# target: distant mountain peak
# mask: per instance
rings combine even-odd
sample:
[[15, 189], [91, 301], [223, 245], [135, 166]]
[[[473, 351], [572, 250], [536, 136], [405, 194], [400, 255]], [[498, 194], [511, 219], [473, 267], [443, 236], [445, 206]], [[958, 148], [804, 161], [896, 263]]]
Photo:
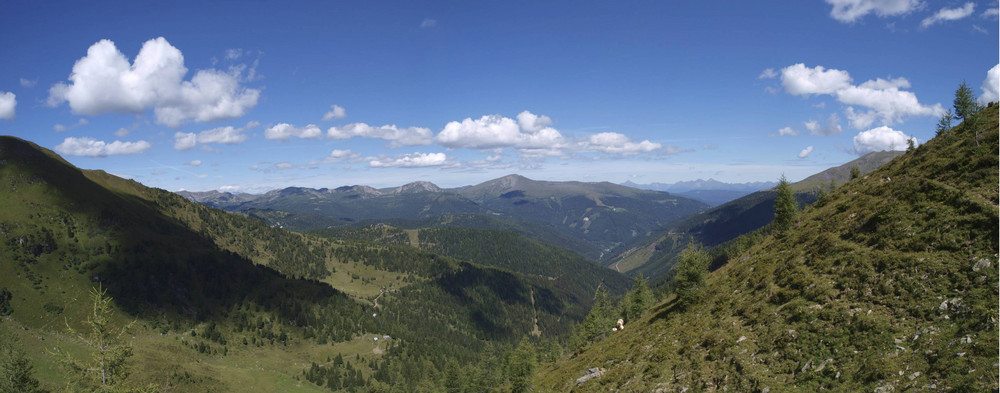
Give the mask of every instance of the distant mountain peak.
[[392, 193], [397, 194], [409, 193], [426, 192], [440, 192], [443, 190], [436, 185], [430, 182], [424, 181], [415, 181], [396, 188], [392, 189]]

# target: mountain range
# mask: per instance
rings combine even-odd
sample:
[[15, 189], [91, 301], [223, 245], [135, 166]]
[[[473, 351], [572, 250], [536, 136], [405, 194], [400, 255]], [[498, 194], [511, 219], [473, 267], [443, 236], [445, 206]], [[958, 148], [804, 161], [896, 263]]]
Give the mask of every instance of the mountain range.
[[[652, 232], [676, 220], [707, 208], [707, 204], [688, 198], [664, 192], [641, 190], [606, 182], [599, 183], [535, 181], [518, 175], [510, 175], [476, 185], [445, 190], [427, 182], [415, 182], [398, 187], [378, 189], [359, 185], [317, 189], [290, 187], [257, 195], [210, 192], [179, 192], [185, 198], [214, 207], [232, 211], [242, 211], [267, 217], [274, 215], [257, 211], [278, 211], [293, 214], [282, 221], [271, 222], [297, 230], [349, 226], [372, 220], [421, 220], [444, 216], [482, 215], [524, 227], [520, 232], [529, 235], [549, 231], [574, 240], [555, 243], [598, 261], [605, 260], [634, 242], [641, 241]], [[548, 235], [548, 240], [555, 240], [554, 236]]]

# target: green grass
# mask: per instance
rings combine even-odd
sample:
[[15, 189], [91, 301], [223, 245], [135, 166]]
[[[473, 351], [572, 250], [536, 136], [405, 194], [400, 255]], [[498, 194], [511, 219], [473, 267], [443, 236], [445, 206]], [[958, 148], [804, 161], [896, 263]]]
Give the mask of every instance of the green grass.
[[[989, 391], [998, 389], [998, 281], [998, 160], [997, 105], [987, 109], [987, 126], [979, 131], [981, 144], [977, 147], [971, 130], [957, 127], [866, 175], [847, 183], [802, 212], [793, 229], [781, 236], [769, 236], [709, 275], [707, 297], [685, 310], [669, 300], [652, 308], [645, 317], [587, 349], [544, 366], [533, 382], [537, 391], [763, 391], [923, 391]], [[605, 375], [577, 387], [574, 381], [594, 366], [608, 369]]]

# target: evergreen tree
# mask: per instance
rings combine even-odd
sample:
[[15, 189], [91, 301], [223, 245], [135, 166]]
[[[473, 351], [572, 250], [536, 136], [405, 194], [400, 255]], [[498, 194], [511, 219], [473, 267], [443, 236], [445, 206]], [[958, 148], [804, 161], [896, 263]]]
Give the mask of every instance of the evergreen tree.
[[508, 359], [507, 372], [509, 381], [510, 381], [513, 393], [520, 393], [527, 392], [530, 386], [531, 380], [537, 366], [537, 358], [533, 344], [527, 338], [523, 338]]
[[460, 368], [456, 361], [453, 359], [448, 361], [445, 366], [444, 379], [444, 389], [446, 393], [462, 393], [465, 385]]
[[704, 295], [706, 288], [706, 280], [710, 259], [710, 255], [699, 247], [691, 242], [680, 255], [680, 259], [674, 279], [674, 286], [678, 304], [681, 309], [685, 309], [693, 304], [697, 303]]
[[948, 109], [939, 121], [936, 126], [936, 135], [940, 136], [941, 135], [948, 130], [952, 128], [952, 121], [953, 117], [952, 110]]
[[19, 347], [19, 343], [16, 337], [6, 331], [0, 334], [0, 393], [40, 393], [46, 391], [39, 387], [39, 382], [34, 376], [34, 371], [32, 366], [24, 351]]
[[83, 362], [73, 357], [68, 351], [60, 350], [65, 356], [64, 363], [76, 377], [70, 381], [70, 391], [101, 392], [145, 392], [154, 390], [155, 386], [149, 386], [143, 389], [128, 388], [125, 383], [131, 371], [126, 363], [133, 353], [131, 345], [123, 340], [134, 321], [118, 329], [113, 328], [113, 318], [112, 299], [106, 294], [106, 290], [99, 287], [91, 290], [91, 298], [93, 302], [93, 311], [86, 321], [90, 331], [87, 335], [80, 334], [67, 324], [70, 335], [75, 336], [85, 345], [94, 351], [89, 362]]
[[790, 229], [796, 219], [798, 211], [798, 205], [793, 192], [789, 184], [784, 175], [782, 175], [776, 188], [777, 194], [777, 198], [775, 202], [775, 207], [774, 228], [777, 233], [782, 233]]
[[855, 165], [852, 165], [850, 171], [850, 179], [853, 180], [859, 178], [861, 173], [860, 168]]
[[633, 280], [633, 287], [626, 296], [623, 313], [627, 322], [637, 321], [645, 311], [652, 303], [652, 293], [642, 274], [640, 272]]
[[976, 103], [972, 89], [968, 87], [965, 81], [963, 81], [955, 93], [953, 104], [955, 111], [954, 116], [958, 119], [965, 121], [969, 120], [973, 116], [978, 112], [979, 107]]
[[583, 321], [576, 327], [570, 340], [570, 344], [572, 348], [577, 349], [589, 342], [593, 341], [610, 331], [614, 324], [616, 315], [614, 307], [607, 290], [603, 285], [598, 287], [595, 292], [593, 305], [590, 311]]
[[907, 150], [906, 150], [908, 153], [914, 151], [916, 147], [915, 144], [914, 139], [912, 138], [908, 139], [907, 140]]

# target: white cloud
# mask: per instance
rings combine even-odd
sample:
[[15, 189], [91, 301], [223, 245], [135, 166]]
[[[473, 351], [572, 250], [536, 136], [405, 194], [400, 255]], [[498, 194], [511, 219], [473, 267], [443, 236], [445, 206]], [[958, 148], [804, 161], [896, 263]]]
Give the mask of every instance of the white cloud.
[[436, 26], [437, 22], [435, 19], [427, 18], [426, 18], [421, 22], [420, 27], [423, 28], [427, 28]]
[[197, 144], [197, 134], [193, 133], [189, 133], [177, 132], [174, 136], [175, 142], [173, 147], [177, 150], [188, 150], [195, 147]]
[[586, 150], [602, 152], [610, 154], [623, 155], [632, 155], [651, 152], [662, 148], [661, 143], [655, 143], [645, 140], [637, 143], [632, 141], [625, 135], [613, 132], [601, 132], [603, 133], [594, 134], [589, 137], [586, 143]]
[[910, 88], [911, 86], [909, 82], [906, 78], [900, 77], [901, 78], [889, 79], [876, 78], [876, 80], [870, 80], [859, 85], [860, 88], [875, 89], [887, 89], [894, 88], [901, 89]]
[[197, 167], [202, 165], [202, 161], [200, 160], [193, 160], [189, 162], [185, 164], [185, 165]]
[[337, 105], [331, 105], [331, 110], [325, 113], [321, 120], [327, 121], [335, 119], [341, 119], [346, 117], [346, 112], [344, 108]]
[[806, 158], [813, 150], [814, 148], [813, 146], [809, 146], [799, 152], [798, 154], [798, 158], [802, 159]]
[[0, 91], [0, 119], [11, 120], [15, 119], [15, 108], [17, 103], [15, 94], [11, 92], [4, 92]]
[[826, 0], [827, 3], [833, 6], [830, 15], [835, 19], [841, 22], [848, 23], [852, 23], [869, 14], [874, 13], [880, 17], [898, 16], [906, 14], [919, 8], [923, 5], [920, 0]]
[[984, 105], [990, 102], [997, 102], [1000, 89], [1000, 63], [989, 70], [987, 74], [987, 77], [984, 81], [981, 87], [983, 93], [979, 98], [979, 103]]
[[124, 128], [119, 128], [116, 132], [115, 130], [115, 135], [119, 137], [123, 137], [128, 136], [131, 132], [132, 131], [128, 129], [123, 127]]
[[798, 136], [801, 132], [797, 130], [787, 126], [783, 128], [778, 130], [778, 132], [777, 136]]
[[761, 74], [758, 77], [758, 79], [772, 79], [777, 77], [778, 75], [776, 71], [772, 68], [768, 68], [764, 70], [763, 70]]
[[195, 147], [198, 143], [205, 144], [213, 143], [220, 144], [240, 144], [248, 139], [248, 135], [245, 134], [246, 131], [257, 126], [257, 122], [250, 122], [242, 128], [235, 128], [231, 126], [220, 127], [196, 133], [190, 133], [178, 132], [173, 135], [175, 140], [174, 147], [177, 150], [187, 150]]
[[385, 125], [378, 127], [373, 127], [364, 123], [354, 123], [343, 126], [337, 127], [332, 127], [327, 130], [328, 137], [335, 139], [349, 139], [355, 137], [383, 139], [384, 140], [390, 141], [390, 147], [427, 145], [431, 144], [433, 140], [432, 131], [426, 128], [417, 127], [399, 128], [395, 125]]
[[521, 130], [532, 133], [539, 131], [552, 124], [552, 120], [547, 116], [538, 116], [526, 110], [517, 115], [518, 124]]
[[778, 134], [771, 134], [771, 136], [797, 136], [803, 132], [801, 132], [791, 127], [783, 127], [782, 129], [778, 130]]
[[238, 76], [212, 69], [200, 70], [189, 80], [182, 80], [187, 72], [181, 51], [171, 45], [162, 36], [145, 42], [132, 64], [116, 47], [111, 40], [102, 40], [92, 45], [87, 51], [87, 55], [76, 62], [69, 78], [71, 84], [57, 83], [50, 88], [48, 102], [52, 107], [67, 101], [74, 113], [92, 115], [114, 112], [125, 113], [141, 113], [152, 108], [158, 123], [172, 127], [176, 127], [189, 120], [205, 122], [242, 116], [257, 103], [261, 91], [240, 86]]
[[969, 2], [958, 8], [943, 8], [941, 9], [933, 15], [924, 19], [921, 23], [921, 28], [926, 28], [940, 22], [958, 20], [970, 16], [974, 11], [975, 5], [973, 2]]
[[327, 157], [331, 161], [341, 161], [348, 160], [355, 161], [361, 158], [361, 154], [353, 152], [348, 149], [344, 150], [336, 149], [330, 152], [332, 153]]
[[908, 116], [939, 116], [944, 113], [943, 107], [939, 104], [928, 106], [920, 104], [914, 93], [900, 90], [894, 87], [883, 89], [866, 88], [861, 86], [852, 86], [837, 92], [836, 97], [842, 103], [849, 105], [856, 105], [871, 108], [866, 113], [857, 112], [851, 107], [847, 108], [846, 115], [855, 129], [862, 129], [871, 125], [874, 121], [879, 120], [885, 125], [893, 125]]
[[414, 153], [391, 157], [381, 157], [370, 160], [368, 164], [372, 167], [382, 168], [387, 167], [422, 167], [439, 166], [444, 165], [447, 161], [446, 153]]
[[996, 19], [1000, 13], [1000, 8], [995, 7], [993, 8], [989, 8], [984, 11], [981, 15], [982, 18], [991, 18]]
[[460, 122], [454, 121], [447, 123], [444, 128], [436, 137], [437, 143], [450, 148], [470, 148], [483, 149], [512, 147], [520, 149], [551, 149], [561, 147], [566, 141], [556, 129], [542, 126], [552, 121], [544, 116], [538, 117], [526, 111], [517, 116], [532, 130], [522, 129], [518, 122], [512, 119], [498, 115], [487, 115], [475, 120], [471, 118], [467, 118]]
[[285, 141], [293, 137], [296, 137], [306, 139], [317, 139], [323, 136], [322, 130], [317, 126], [313, 124], [310, 124], [302, 128], [298, 128], [286, 123], [280, 123], [265, 130], [265, 138], [275, 140]]
[[290, 163], [286, 162], [281, 162], [276, 164], [275, 163], [275, 168], [279, 170], [285, 170], [294, 168], [294, 165]]
[[[910, 88], [910, 83], [906, 78], [875, 79], [856, 85], [851, 84], [852, 79], [847, 71], [826, 68], [819, 66], [808, 68], [800, 63], [782, 69], [782, 82], [787, 93], [795, 95], [826, 94], [836, 97], [839, 102], [850, 106], [845, 109], [845, 114], [853, 127], [857, 129], [866, 129], [877, 121], [884, 125], [892, 125], [909, 116], [939, 116], [944, 113], [944, 108], [939, 104], [929, 106], [920, 104], [915, 94], [902, 89]], [[835, 128], [829, 128], [822, 135], [834, 134]], [[868, 108], [867, 112], [856, 110], [853, 106]]]
[[905, 151], [908, 146], [908, 140], [912, 140], [916, 146], [918, 139], [906, 135], [900, 131], [894, 130], [886, 126], [876, 128], [861, 132], [853, 138], [855, 154], [860, 156], [871, 152], [882, 151]]
[[234, 48], [230, 49], [225, 50], [225, 58], [228, 60], [234, 60], [238, 59], [243, 56], [244, 51], [240, 48]]
[[813, 68], [807, 68], [801, 62], [787, 67], [781, 70], [781, 80], [786, 92], [795, 95], [824, 94], [831, 94], [839, 90], [850, 86], [851, 78], [849, 74], [845, 71], [833, 69], [828, 70], [821, 66], [817, 66]]
[[35, 80], [30, 80], [23, 78], [19, 78], [20, 85], [23, 87], [28, 88], [34, 87], [37, 83], [37, 79]]
[[116, 155], [126, 155], [139, 154], [151, 147], [151, 144], [145, 141], [131, 142], [122, 142], [117, 140], [111, 143], [96, 140], [92, 138], [86, 137], [77, 138], [73, 137], [68, 137], [60, 144], [55, 147], [56, 151], [63, 155], [76, 156], [101, 157]]
[[842, 132], [842, 128], [840, 124], [840, 118], [835, 114], [831, 114], [828, 119], [826, 125], [821, 125], [818, 121], [812, 120], [803, 123], [804, 125], [811, 135], [824, 136], [831, 136], [840, 134]]

